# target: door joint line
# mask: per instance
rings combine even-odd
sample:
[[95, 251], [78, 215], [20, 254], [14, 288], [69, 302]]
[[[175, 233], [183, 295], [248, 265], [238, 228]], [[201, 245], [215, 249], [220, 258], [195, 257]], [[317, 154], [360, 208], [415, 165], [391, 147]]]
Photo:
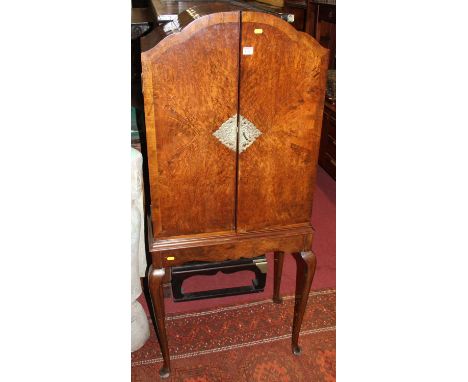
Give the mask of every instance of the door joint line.
[[237, 107], [236, 140], [236, 163], [235, 186], [235, 199], [234, 226], [236, 233], [238, 230], [238, 215], [239, 181], [239, 153], [240, 131], [240, 93], [241, 71], [241, 59], [242, 37], [242, 10], [239, 13], [239, 38], [238, 61], [237, 86]]

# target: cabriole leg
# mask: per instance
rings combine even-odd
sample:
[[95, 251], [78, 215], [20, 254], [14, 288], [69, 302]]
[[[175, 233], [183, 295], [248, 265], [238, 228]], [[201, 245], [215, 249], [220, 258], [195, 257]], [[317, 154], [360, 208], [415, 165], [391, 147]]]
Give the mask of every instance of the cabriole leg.
[[301, 352], [298, 342], [301, 325], [306, 308], [309, 294], [316, 267], [316, 255], [311, 251], [307, 252], [295, 253], [293, 255], [297, 264], [296, 283], [295, 302], [292, 335], [292, 350], [295, 355], [299, 355]]
[[282, 303], [282, 299], [280, 295], [280, 289], [282, 272], [283, 266], [284, 256], [284, 252], [278, 251], [274, 253], [274, 285], [273, 302], [276, 303]]
[[163, 358], [163, 366], [159, 373], [161, 378], [167, 378], [170, 374], [170, 361], [167, 337], [165, 325], [165, 314], [163, 290], [163, 279], [165, 272], [164, 268], [154, 269], [152, 265], [149, 270], [149, 285], [153, 310], [156, 319], [155, 328], [160, 345]]

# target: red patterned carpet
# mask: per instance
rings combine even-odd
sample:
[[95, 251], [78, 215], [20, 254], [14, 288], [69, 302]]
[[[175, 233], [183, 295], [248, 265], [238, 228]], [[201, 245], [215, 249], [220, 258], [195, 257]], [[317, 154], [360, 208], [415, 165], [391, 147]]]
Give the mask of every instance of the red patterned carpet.
[[[282, 305], [274, 304], [269, 300], [253, 302], [194, 313], [176, 314], [169, 314], [166, 321], [168, 333], [172, 367], [172, 375], [167, 381], [202, 382], [240, 382], [335, 381], [335, 306], [336, 296], [334, 288], [311, 292], [308, 306], [302, 327], [299, 343], [302, 348], [302, 355], [294, 356], [291, 351], [290, 339], [294, 300], [293, 296], [285, 297]], [[158, 372], [162, 361], [159, 345], [152, 329], [151, 337], [144, 347], [132, 354], [132, 382], [151, 382], [160, 380]]]

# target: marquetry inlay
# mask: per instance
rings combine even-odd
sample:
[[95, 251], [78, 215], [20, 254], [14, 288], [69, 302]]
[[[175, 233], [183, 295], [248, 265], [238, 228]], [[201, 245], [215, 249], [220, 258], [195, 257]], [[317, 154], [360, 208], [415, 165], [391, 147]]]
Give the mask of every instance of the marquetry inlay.
[[[237, 151], [237, 113], [224, 122], [213, 134], [220, 142], [233, 151]], [[251, 121], [239, 114], [239, 153], [244, 152], [249, 146], [253, 144], [258, 137], [262, 134]]]

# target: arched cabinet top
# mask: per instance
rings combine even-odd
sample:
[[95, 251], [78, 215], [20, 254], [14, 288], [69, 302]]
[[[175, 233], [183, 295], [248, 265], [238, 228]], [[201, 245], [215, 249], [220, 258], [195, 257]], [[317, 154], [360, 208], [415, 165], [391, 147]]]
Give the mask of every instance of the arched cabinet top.
[[203, 29], [216, 24], [227, 23], [251, 22], [267, 24], [286, 34], [294, 41], [303, 40], [305, 44], [310, 45], [316, 52], [320, 56], [327, 56], [328, 50], [324, 48], [313, 38], [307, 33], [296, 30], [292, 25], [279, 17], [272, 14], [254, 10], [246, 10], [246, 8], [232, 3], [220, 2], [214, 2], [194, 6], [184, 11], [174, 20], [168, 23], [159, 26], [149, 33], [141, 38], [141, 49], [143, 58], [151, 55], [154, 50], [163, 51], [173, 44], [177, 44], [184, 41], [194, 34]]

